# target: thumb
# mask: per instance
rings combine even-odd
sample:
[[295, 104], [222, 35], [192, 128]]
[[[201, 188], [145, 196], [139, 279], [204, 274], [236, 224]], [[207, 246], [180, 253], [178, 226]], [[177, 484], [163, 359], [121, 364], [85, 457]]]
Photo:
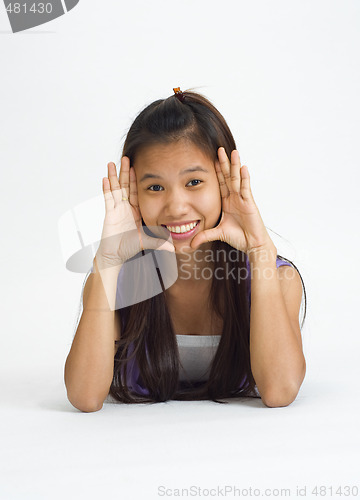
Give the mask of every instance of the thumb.
[[168, 241], [159, 238], [149, 237], [145, 237], [147, 238], [143, 239], [143, 243], [145, 243], [144, 247], [145, 249], [160, 250], [165, 250], [170, 252], [175, 253], [175, 248], [173, 244]]
[[190, 248], [195, 249], [201, 245], [201, 244], [219, 239], [220, 234], [218, 228], [216, 228], [218, 227], [210, 229], [204, 230], [200, 232], [194, 237], [190, 243]]
[[158, 250], [165, 250], [170, 252], [175, 253], [175, 249], [174, 245], [167, 241], [159, 239], [156, 239], [157, 243], [158, 243], [155, 249]]

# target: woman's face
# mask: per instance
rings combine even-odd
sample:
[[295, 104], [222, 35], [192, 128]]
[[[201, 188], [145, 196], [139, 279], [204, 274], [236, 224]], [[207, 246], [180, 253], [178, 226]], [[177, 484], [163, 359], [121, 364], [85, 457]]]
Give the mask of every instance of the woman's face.
[[[185, 249], [190, 250], [190, 243], [193, 237], [200, 231], [215, 227], [221, 214], [221, 200], [220, 189], [213, 160], [208, 157], [196, 145], [184, 140], [164, 145], [154, 145], [143, 149], [136, 157], [134, 165], [137, 180], [138, 200], [140, 210], [143, 220], [153, 233], [156, 235], [155, 226], [180, 226], [185, 225], [185, 233], [180, 234], [171, 230], [172, 241], [177, 252]], [[188, 228], [187, 224], [199, 221], [195, 229]]]

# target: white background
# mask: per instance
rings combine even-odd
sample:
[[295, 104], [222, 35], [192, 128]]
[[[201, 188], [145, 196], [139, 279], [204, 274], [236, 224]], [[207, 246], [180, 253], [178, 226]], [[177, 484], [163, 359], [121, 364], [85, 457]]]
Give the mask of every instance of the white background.
[[[25, 32], [12, 34], [4, 7], [0, 6], [1, 210], [1, 345], [0, 354], [2, 437], [0, 494], [5, 499], [98, 498], [101, 493], [119, 498], [161, 498], [157, 488], [212, 487], [231, 485], [241, 488], [291, 488], [293, 498], [297, 487], [307, 486], [308, 499], [315, 484], [327, 486], [325, 498], [334, 498], [336, 486], [355, 485], [358, 477], [355, 463], [359, 461], [359, 392], [358, 263], [359, 235], [358, 174], [360, 3], [356, 1], [213, 1], [209, 0], [106, 2], [84, 1], [63, 17]], [[308, 302], [307, 318], [302, 332], [308, 372], [296, 401], [286, 408], [266, 408], [261, 401], [235, 400], [224, 406], [210, 402], [170, 402], [153, 405], [105, 405], [100, 412], [86, 414], [74, 409], [67, 400], [63, 377], [64, 362], [71, 346], [84, 276], [66, 271], [58, 234], [58, 220], [67, 210], [100, 194], [108, 160], [119, 163], [125, 133], [139, 111], [155, 99], [168, 97], [176, 86], [198, 90], [209, 98], [226, 118], [234, 135], [242, 162], [249, 168], [253, 193], [266, 226], [282, 236], [271, 234], [280, 254], [293, 260], [305, 280]]]

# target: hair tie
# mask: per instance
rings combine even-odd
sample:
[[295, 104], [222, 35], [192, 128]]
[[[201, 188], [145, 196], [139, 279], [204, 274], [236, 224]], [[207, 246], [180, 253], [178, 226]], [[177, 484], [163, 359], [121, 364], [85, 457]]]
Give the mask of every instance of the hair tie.
[[180, 89], [180, 87], [176, 87], [178, 88], [173, 88], [174, 94], [175, 92], [175, 97], [176, 97], [180, 100], [178, 101], [184, 102], [184, 97], [185, 97], [183, 93]]

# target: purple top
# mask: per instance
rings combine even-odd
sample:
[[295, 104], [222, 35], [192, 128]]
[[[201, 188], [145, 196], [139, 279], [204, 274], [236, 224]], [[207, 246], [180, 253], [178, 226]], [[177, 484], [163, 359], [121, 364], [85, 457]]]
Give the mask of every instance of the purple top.
[[[149, 396], [149, 392], [147, 388], [142, 385], [139, 368], [136, 361], [136, 358], [134, 358], [128, 362], [127, 367], [127, 374], [128, 386], [129, 390], [138, 394], [142, 396]], [[276, 264], [277, 268], [281, 266], [286, 265], [291, 267], [291, 264], [277, 257]], [[251, 304], [251, 299], [250, 292], [251, 294], [250, 285], [250, 279], [249, 281], [249, 307]], [[131, 355], [133, 351], [133, 343], [129, 347], [129, 355]], [[250, 268], [249, 261], [247, 258], [247, 267], [249, 272], [248, 276], [250, 276]], [[241, 388], [245, 380], [243, 380], [240, 386]], [[119, 280], [118, 285], [119, 287]]]

